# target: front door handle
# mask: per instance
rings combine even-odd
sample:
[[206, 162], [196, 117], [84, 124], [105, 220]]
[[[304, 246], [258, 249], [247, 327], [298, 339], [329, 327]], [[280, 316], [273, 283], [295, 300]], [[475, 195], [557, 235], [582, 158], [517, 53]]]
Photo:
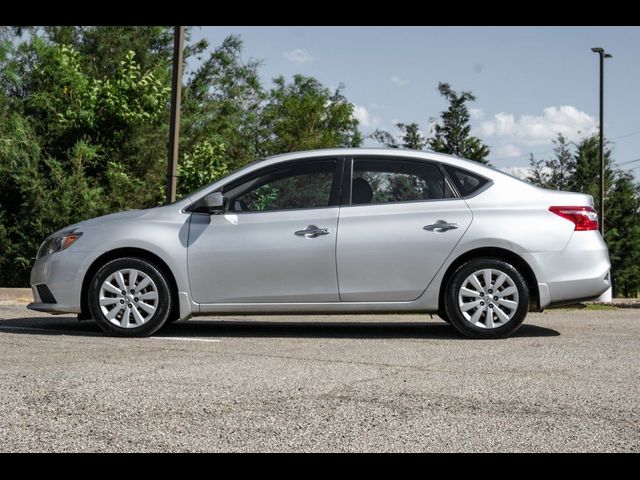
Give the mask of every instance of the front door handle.
[[328, 228], [324, 228], [318, 227], [314, 225], [308, 225], [305, 229], [296, 231], [295, 235], [299, 236], [303, 236], [306, 238], [315, 238], [321, 235], [326, 235], [330, 233]]
[[438, 221], [434, 224], [427, 225], [423, 227], [424, 230], [438, 233], [443, 232], [450, 230], [459, 228], [459, 225], [456, 223], [450, 223], [440, 220], [442, 221]]

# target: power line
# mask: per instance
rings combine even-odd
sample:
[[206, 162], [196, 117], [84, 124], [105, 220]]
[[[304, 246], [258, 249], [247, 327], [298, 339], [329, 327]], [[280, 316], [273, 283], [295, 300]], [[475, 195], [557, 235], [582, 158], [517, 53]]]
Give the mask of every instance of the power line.
[[636, 132], [633, 132], [629, 134], [628, 134], [613, 138], [615, 141], [615, 139], [619, 139], [628, 137], [640, 134], [640, 131]]
[[640, 158], [632, 160], [625, 162], [617, 164], [619, 165], [624, 165], [640, 161]]
[[[549, 150], [542, 151], [536, 152], [530, 152], [523, 154], [515, 156], [507, 157], [503, 157], [495, 159], [492, 159], [492, 161], [498, 161], [519, 158], [527, 156], [531, 154], [535, 155], [539, 155], [545, 153], [549, 153], [554, 151], [554, 148]], [[610, 140], [617, 140], [633, 136], [640, 134], [640, 130], [635, 132], [632, 132], [627, 134], [615, 137], [610, 138]], [[633, 160], [625, 163], [630, 163], [637, 160]]]
[[503, 160], [519, 158], [521, 157], [528, 156], [531, 154], [536, 155], [552, 152], [555, 149], [551, 149], [549, 150], [542, 151], [536, 152], [530, 152], [516, 156], [507, 157], [503, 157], [495, 159], [492, 159], [492, 161], [499, 161]]

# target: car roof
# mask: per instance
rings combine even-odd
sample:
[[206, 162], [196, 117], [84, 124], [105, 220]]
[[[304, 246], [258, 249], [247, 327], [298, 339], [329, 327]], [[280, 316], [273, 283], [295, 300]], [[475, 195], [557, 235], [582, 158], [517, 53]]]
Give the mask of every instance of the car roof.
[[268, 157], [253, 163], [265, 166], [293, 160], [312, 159], [320, 157], [341, 156], [383, 156], [393, 158], [401, 158], [425, 160], [432, 160], [466, 169], [494, 179], [496, 174], [511, 177], [510, 175], [486, 166], [478, 162], [448, 154], [440, 153], [428, 150], [418, 150], [394, 148], [328, 148], [326, 149], [319, 149], [286, 153]]

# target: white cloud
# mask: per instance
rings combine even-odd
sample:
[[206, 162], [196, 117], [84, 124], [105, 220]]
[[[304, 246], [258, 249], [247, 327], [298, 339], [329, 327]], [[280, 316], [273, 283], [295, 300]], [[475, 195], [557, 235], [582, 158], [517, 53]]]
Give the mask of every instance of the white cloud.
[[469, 112], [471, 120], [480, 120], [484, 119], [484, 111], [480, 108], [469, 108]]
[[[499, 167], [499, 171], [500, 170], [504, 172], [517, 177], [525, 181], [530, 172], [530, 168], [527, 166], [505, 166], [503, 167]], [[543, 174], [548, 174], [552, 171], [548, 167], [544, 166], [540, 168]]]
[[492, 150], [492, 154], [499, 158], [509, 158], [518, 157], [522, 155], [522, 150], [517, 146], [511, 143], [507, 143], [499, 145]]
[[295, 49], [284, 53], [284, 57], [288, 60], [294, 63], [300, 63], [298, 64], [308, 63], [314, 60], [314, 57], [307, 51], [303, 49]]
[[499, 167], [499, 170], [524, 180], [528, 176], [529, 172], [529, 166], [506, 166], [504, 167]]
[[395, 75], [391, 77], [391, 81], [398, 86], [402, 87], [403, 86], [407, 85], [409, 82], [410, 81], [400, 78], [402, 77], [396, 76]]
[[365, 128], [373, 128], [377, 127], [380, 123], [379, 117], [373, 115], [368, 111], [366, 107], [358, 105], [354, 105], [354, 116], [358, 121], [360, 125]]
[[558, 107], [553, 106], [545, 108], [542, 116], [522, 114], [517, 121], [513, 114], [502, 112], [494, 115], [493, 119], [483, 122], [480, 126], [480, 134], [490, 137], [507, 137], [512, 140], [527, 146], [546, 144], [552, 140], [560, 133], [570, 140], [574, 140], [582, 136], [593, 134], [597, 128], [597, 124], [595, 118], [585, 112], [579, 110], [572, 106], [565, 105]]

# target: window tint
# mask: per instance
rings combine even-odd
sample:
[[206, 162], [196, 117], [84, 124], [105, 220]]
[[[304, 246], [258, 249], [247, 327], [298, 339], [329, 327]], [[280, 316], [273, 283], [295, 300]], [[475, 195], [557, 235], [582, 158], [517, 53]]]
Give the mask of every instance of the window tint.
[[468, 171], [447, 165], [444, 165], [445, 168], [455, 183], [461, 195], [466, 196], [470, 195], [482, 187], [490, 181], [483, 177]]
[[329, 206], [330, 202], [333, 179], [336, 166], [336, 161], [324, 161], [292, 166], [270, 171], [249, 180], [224, 192], [225, 197], [229, 198], [230, 211], [265, 211], [287, 209], [297, 209]]
[[437, 164], [422, 162], [415, 162], [396, 160], [367, 160], [354, 160], [352, 187], [352, 204], [381, 203], [428, 200], [450, 198], [455, 197]]

